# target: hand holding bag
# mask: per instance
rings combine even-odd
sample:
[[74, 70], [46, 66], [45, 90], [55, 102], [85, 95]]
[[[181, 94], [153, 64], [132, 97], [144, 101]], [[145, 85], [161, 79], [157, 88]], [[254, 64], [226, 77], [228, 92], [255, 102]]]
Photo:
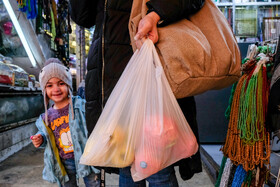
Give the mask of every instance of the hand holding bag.
[[[235, 38], [230, 26], [222, 13], [211, 0], [206, 0], [202, 9], [188, 19], [183, 19], [167, 26], [158, 28], [159, 40], [156, 46], [162, 64], [166, 75], [175, 96], [179, 98], [196, 95], [212, 89], [221, 89], [231, 85], [238, 80], [241, 74], [240, 70], [241, 62], [240, 52]], [[129, 30], [133, 48], [135, 49], [134, 37], [137, 32], [138, 22], [145, 16], [147, 11], [146, 0], [134, 0], [129, 24]]]

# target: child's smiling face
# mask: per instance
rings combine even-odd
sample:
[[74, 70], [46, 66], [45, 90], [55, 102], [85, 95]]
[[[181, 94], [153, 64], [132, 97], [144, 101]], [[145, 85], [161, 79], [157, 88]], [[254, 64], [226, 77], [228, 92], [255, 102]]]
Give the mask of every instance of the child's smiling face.
[[69, 100], [68, 99], [68, 88], [67, 84], [60, 79], [55, 77], [49, 80], [46, 85], [46, 93], [49, 99], [53, 100], [55, 104], [56, 105], [60, 105], [66, 103], [68, 104]]

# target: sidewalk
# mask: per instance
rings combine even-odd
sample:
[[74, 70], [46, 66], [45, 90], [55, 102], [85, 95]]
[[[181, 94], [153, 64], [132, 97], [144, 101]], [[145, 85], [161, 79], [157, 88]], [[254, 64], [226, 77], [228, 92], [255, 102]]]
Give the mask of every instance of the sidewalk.
[[[4, 161], [0, 163], [0, 186], [3, 187], [56, 187], [56, 184], [51, 184], [47, 182], [42, 179], [43, 161], [43, 149], [36, 149], [30, 144], [22, 150], [18, 152]], [[177, 175], [180, 187], [212, 187], [214, 186], [210, 179], [205, 170], [201, 173], [197, 174], [190, 180], [186, 181], [182, 181], [180, 177]], [[112, 174], [106, 174], [106, 187], [118, 187], [118, 175]], [[80, 186], [84, 186], [82, 180], [80, 180], [82, 185]], [[175, 172], [178, 174], [178, 171]]]

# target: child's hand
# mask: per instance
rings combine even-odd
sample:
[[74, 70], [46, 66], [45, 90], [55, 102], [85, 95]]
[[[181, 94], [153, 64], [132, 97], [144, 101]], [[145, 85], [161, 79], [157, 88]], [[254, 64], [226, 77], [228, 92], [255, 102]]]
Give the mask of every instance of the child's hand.
[[32, 141], [33, 145], [37, 148], [43, 143], [43, 138], [41, 134], [36, 134], [38, 135], [31, 136], [30, 138]]

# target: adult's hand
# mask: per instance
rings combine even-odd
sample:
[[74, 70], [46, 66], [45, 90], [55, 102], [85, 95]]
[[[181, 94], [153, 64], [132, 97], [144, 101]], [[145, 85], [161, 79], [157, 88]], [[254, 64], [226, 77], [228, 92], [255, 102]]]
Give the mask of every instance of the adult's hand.
[[138, 31], [136, 34], [134, 38], [136, 41], [136, 46], [139, 50], [140, 49], [143, 43], [144, 39], [148, 38], [151, 39], [155, 44], [158, 40], [158, 37], [157, 24], [160, 19], [159, 15], [155, 12], [150, 12], [150, 13], [146, 15], [143, 19], [140, 20], [138, 27]]

